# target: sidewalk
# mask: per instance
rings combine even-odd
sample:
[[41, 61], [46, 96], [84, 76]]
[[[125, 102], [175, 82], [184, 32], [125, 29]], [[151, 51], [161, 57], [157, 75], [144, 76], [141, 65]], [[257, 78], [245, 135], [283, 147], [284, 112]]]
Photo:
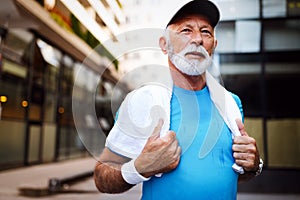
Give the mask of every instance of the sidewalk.
[[[52, 185], [55, 186], [61, 182], [69, 182], [78, 179], [86, 177], [91, 176], [96, 163], [95, 159], [91, 157], [87, 157], [89, 158], [84, 158], [62, 161], [54, 163], [37, 165], [15, 169], [10, 170], [6, 170], [0, 173], [0, 196], [18, 195], [20, 192], [24, 195], [33, 196], [46, 196], [49, 192], [49, 182], [52, 178]], [[54, 187], [53, 190], [58, 189]]]
[[[90, 158], [83, 158], [46, 164], [37, 165], [28, 167], [24, 167], [0, 172], [0, 200], [25, 200], [32, 199], [55, 200], [95, 200], [93, 199], [102, 200], [121, 200], [125, 199], [136, 200], [140, 199], [141, 191], [141, 185], [136, 186], [127, 192], [120, 194], [113, 195], [100, 193], [96, 188], [93, 181], [92, 174], [96, 161], [94, 158], [88, 157]], [[296, 200], [300, 199], [300, 194], [283, 194], [267, 193], [263, 192], [259, 193], [239, 192], [236, 200], [250, 200], [254, 199], [259, 200]], [[54, 180], [71, 182], [71, 181], [79, 179], [80, 181], [73, 184], [66, 184], [69, 188], [62, 192], [55, 193], [55, 195], [49, 195], [49, 180], [54, 178]]]

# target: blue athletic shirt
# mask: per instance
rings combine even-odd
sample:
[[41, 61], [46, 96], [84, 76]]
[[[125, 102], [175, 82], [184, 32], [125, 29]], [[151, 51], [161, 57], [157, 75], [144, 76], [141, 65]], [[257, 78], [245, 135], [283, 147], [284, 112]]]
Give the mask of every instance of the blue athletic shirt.
[[[143, 183], [143, 187], [142, 200], [199, 200], [197, 199], [206, 200], [232, 200], [236, 199], [238, 174], [233, 171], [232, 166], [234, 162], [232, 148], [232, 136], [229, 129], [219, 114], [211, 100], [208, 88], [206, 87], [198, 91], [190, 91], [174, 86], [171, 102], [171, 119], [170, 130], [175, 131], [179, 144], [182, 149], [181, 161], [175, 170], [164, 174], [160, 177], [153, 176], [150, 180]], [[237, 96], [233, 94], [234, 99], [235, 99], [242, 114], [242, 108], [240, 100]]]

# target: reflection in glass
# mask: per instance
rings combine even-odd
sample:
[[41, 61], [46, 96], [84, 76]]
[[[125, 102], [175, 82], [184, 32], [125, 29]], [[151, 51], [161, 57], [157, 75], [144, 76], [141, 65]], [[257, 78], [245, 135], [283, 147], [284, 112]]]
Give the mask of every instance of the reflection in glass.
[[286, 0], [263, 0], [263, 16], [264, 18], [279, 17], [285, 17], [286, 15]]
[[277, 51], [300, 50], [300, 19], [294, 19], [292, 20], [285, 20], [269, 21], [265, 23], [264, 34], [264, 42], [265, 50], [270, 51]]

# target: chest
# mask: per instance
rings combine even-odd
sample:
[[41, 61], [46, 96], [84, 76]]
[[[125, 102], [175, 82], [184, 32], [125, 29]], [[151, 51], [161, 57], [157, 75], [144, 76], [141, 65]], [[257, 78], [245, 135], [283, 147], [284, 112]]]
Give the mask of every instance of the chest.
[[221, 151], [226, 151], [231, 154], [231, 150], [232, 140], [231, 133], [229, 129], [215, 107], [210, 98], [209, 94], [193, 95], [194, 96], [183, 94], [174, 94], [171, 100], [171, 117], [170, 126], [171, 130], [175, 131], [177, 138], [182, 149], [182, 156], [187, 156], [184, 154], [193, 154], [189, 156], [203, 158], [212, 152], [213, 149], [224, 149]]

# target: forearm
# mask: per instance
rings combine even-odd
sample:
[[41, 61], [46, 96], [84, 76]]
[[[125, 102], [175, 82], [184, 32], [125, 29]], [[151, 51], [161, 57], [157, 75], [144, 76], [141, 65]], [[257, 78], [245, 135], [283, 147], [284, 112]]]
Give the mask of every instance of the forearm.
[[133, 187], [135, 185], [128, 184], [123, 178], [121, 172], [121, 164], [111, 163], [104, 163], [98, 162], [95, 168], [94, 173], [94, 179], [96, 186], [100, 192], [107, 193], [121, 193], [126, 191]]

